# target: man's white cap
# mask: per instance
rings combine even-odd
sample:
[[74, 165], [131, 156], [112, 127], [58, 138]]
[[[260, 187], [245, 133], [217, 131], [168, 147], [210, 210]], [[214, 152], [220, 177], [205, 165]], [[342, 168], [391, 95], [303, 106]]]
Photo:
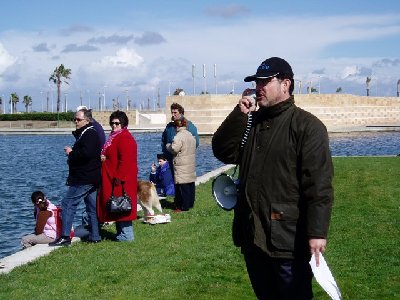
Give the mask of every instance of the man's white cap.
[[89, 109], [85, 106], [78, 106], [76, 109], [77, 112], [84, 109], [87, 110]]

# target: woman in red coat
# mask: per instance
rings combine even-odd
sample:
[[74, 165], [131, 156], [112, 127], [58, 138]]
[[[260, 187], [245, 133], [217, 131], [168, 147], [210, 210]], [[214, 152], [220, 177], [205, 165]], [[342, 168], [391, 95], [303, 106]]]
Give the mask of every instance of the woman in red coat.
[[[137, 219], [137, 146], [136, 142], [128, 129], [128, 118], [124, 112], [120, 111], [114, 111], [109, 118], [112, 130], [108, 139], [104, 145], [101, 153], [102, 167], [102, 182], [98, 193], [97, 204], [97, 212], [99, 222], [116, 221], [116, 228], [117, 230], [116, 241], [130, 241], [134, 239], [132, 220]], [[122, 196], [122, 187], [121, 182], [123, 182], [125, 191], [130, 197], [132, 201], [132, 211], [129, 213], [123, 213], [113, 214], [108, 212], [107, 207], [107, 202], [111, 195], [113, 179], [117, 181], [114, 190], [114, 196]]]

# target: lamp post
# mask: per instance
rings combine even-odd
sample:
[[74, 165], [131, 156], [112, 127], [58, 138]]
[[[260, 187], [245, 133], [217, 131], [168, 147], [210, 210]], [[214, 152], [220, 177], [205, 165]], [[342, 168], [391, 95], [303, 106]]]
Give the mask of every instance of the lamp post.
[[215, 87], [215, 92], [216, 96], [218, 94], [217, 83], [217, 66], [218, 65], [214, 64], [214, 71]]
[[370, 93], [370, 87], [371, 77], [367, 77], [366, 80], [366, 86], [367, 96], [371, 95], [370, 94], [369, 91]]
[[207, 88], [206, 73], [206, 66], [207, 65], [203, 64], [203, 70], [204, 86], [204, 94], [207, 94]]
[[43, 95], [43, 91], [40, 91], [41, 96], [41, 100], [42, 112], [44, 111]]
[[91, 109], [91, 101], [90, 94], [90, 90], [87, 90], [88, 98], [88, 108]]
[[104, 90], [103, 95], [103, 110], [107, 109], [106, 108], [106, 87], [108, 86], [104, 85], [104, 89], [103, 92]]
[[157, 98], [157, 109], [160, 109], [160, 87], [158, 87]]
[[129, 105], [128, 101], [129, 103], [128, 89], [125, 90], [126, 94], [126, 110], [129, 111]]
[[298, 94], [302, 94], [302, 80], [294, 79], [294, 80], [298, 82]]
[[195, 64], [193, 64], [192, 67], [192, 72], [193, 88], [193, 95], [195, 95]]
[[322, 93], [320, 91], [321, 85], [320, 87], [321, 75], [319, 75], [318, 78], [318, 94]]
[[65, 112], [67, 112], [67, 97], [68, 93], [64, 93], [65, 95]]

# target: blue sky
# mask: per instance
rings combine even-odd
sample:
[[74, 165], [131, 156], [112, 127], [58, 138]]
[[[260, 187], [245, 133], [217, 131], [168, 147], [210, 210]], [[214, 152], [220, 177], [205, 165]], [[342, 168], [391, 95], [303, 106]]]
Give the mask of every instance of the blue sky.
[[[250, 84], [242, 82], [244, 77], [254, 73], [261, 61], [272, 56], [279, 56], [286, 59], [292, 66], [297, 82], [301, 81], [303, 94], [310, 83], [322, 93], [335, 93], [339, 86], [344, 93], [366, 95], [366, 76], [371, 77], [371, 96], [395, 96], [400, 73], [400, 1], [326, 1], [322, 0], [274, 1], [103, 1], [37, 1], [17, 0], [2, 2], [0, 22], [0, 95], [6, 100], [13, 91], [22, 99], [26, 94], [33, 98], [33, 109], [40, 111], [46, 95], [52, 100], [55, 110], [56, 88], [48, 80], [54, 69], [61, 64], [72, 70], [70, 84], [62, 86], [63, 99], [67, 96], [69, 110], [79, 105], [82, 97], [83, 104], [98, 108], [98, 98], [106, 99], [106, 106], [111, 107], [113, 98], [125, 104], [127, 97], [136, 105], [156, 102], [159, 92], [162, 105], [166, 96], [177, 88], [183, 88], [187, 94], [198, 94], [205, 90], [211, 93], [239, 93]], [[23, 105], [19, 103], [18, 111], [24, 110]], [[194, 81], [192, 75], [192, 65], [194, 65]], [[205, 79], [202, 71], [205, 64]]]

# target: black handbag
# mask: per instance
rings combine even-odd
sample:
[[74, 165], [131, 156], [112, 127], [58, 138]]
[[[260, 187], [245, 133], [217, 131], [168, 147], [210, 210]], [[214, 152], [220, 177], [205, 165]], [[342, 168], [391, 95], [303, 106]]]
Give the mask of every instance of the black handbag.
[[107, 203], [107, 208], [109, 213], [130, 213], [132, 209], [132, 203], [131, 199], [126, 193], [124, 187], [124, 182], [121, 181], [122, 189], [122, 196], [114, 196], [114, 188], [116, 181], [114, 178], [112, 185], [112, 190], [111, 195]]

